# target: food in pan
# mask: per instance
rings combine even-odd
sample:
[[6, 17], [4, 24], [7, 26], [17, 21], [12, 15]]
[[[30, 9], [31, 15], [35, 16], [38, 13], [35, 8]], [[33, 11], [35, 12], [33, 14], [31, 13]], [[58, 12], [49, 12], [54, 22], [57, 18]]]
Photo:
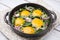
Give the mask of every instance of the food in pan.
[[21, 16], [22, 16], [26, 17], [30, 15], [30, 12], [26, 10], [24, 10], [21, 12]]
[[41, 10], [37, 9], [33, 11], [32, 15], [34, 16], [38, 16], [38, 17], [42, 16], [43, 12]]
[[47, 28], [49, 23], [49, 17], [42, 9], [33, 7], [32, 6], [26, 7], [26, 6], [23, 8], [21, 8], [15, 12], [12, 18], [12, 24], [13, 24], [15, 29], [24, 33], [29, 34], [35, 34], [41, 32]]
[[34, 18], [32, 21], [32, 25], [38, 29], [42, 27], [41, 26], [45, 25], [44, 24], [43, 20], [42, 19]]
[[16, 18], [15, 21], [15, 26], [22, 26], [25, 22], [26, 21], [22, 18]]
[[25, 27], [22, 28], [22, 32], [23, 32], [27, 34], [34, 34], [35, 33], [35, 29], [33, 27], [29, 26]]

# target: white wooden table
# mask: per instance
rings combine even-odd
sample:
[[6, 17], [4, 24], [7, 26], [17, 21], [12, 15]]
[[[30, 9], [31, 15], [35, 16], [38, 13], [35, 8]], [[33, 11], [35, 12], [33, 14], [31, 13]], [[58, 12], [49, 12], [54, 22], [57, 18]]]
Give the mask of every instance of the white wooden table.
[[[7, 12], [14, 8], [16, 6], [23, 3], [27, 3], [30, 2], [39, 4], [44, 6], [50, 10], [55, 11], [57, 15], [57, 19], [58, 21], [56, 23], [57, 28], [56, 26], [54, 30], [53, 28], [50, 32], [40, 39], [35, 39], [38, 40], [60, 40], [60, 25], [59, 27], [60, 19], [59, 20], [60, 16], [59, 13], [60, 15], [60, 1], [58, 0], [26, 0], [28, 1], [24, 0], [0, 0], [0, 40], [9, 40], [7, 39], [12, 40], [29, 40], [25, 38], [23, 38], [14, 33], [11, 29], [9, 25], [5, 24], [4, 20], [4, 16], [6, 13]], [[30, 40], [32, 40], [31, 38]]]

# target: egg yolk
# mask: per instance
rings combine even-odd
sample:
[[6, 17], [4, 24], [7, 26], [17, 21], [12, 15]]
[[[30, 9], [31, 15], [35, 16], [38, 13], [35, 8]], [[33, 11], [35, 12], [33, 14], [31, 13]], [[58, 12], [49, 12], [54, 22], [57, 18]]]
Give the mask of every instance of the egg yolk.
[[30, 15], [29, 11], [25, 10], [21, 12], [21, 16], [22, 16], [26, 17]]
[[38, 9], [33, 11], [32, 16], [36, 16], [40, 17], [43, 13], [41, 10]]
[[17, 18], [15, 21], [15, 26], [19, 26], [24, 24], [25, 22], [26, 21], [22, 18]]
[[32, 25], [38, 29], [42, 27], [41, 26], [45, 25], [44, 24], [43, 20], [36, 18], [32, 20]]
[[35, 32], [34, 28], [33, 28], [29, 26], [25, 27], [24, 27], [22, 31], [27, 34], [34, 34]]

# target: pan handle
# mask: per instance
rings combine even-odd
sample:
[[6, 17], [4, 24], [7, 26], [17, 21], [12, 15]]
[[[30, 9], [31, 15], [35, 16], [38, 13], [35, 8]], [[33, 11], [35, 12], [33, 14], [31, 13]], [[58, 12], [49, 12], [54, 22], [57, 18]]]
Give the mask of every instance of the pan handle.
[[54, 11], [50, 11], [49, 9], [49, 11], [51, 14], [53, 18], [52, 21], [53, 19], [52, 23], [54, 23], [56, 21], [57, 17], [55, 12]]
[[7, 12], [4, 17], [5, 24], [6, 22], [9, 26], [8, 18], [9, 12]]

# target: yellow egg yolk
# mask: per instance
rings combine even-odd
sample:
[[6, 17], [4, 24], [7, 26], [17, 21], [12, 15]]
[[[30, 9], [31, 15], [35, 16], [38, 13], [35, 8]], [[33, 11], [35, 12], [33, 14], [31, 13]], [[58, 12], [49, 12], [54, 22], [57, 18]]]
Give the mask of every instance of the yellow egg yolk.
[[25, 22], [25, 20], [21, 18], [17, 18], [15, 21], [15, 26], [19, 26], [24, 24]]
[[40, 17], [43, 13], [41, 10], [38, 9], [33, 11], [32, 16], [36, 16]]
[[22, 16], [26, 17], [30, 15], [29, 11], [25, 10], [21, 12], [21, 16]]
[[43, 20], [36, 18], [32, 20], [32, 25], [36, 27], [37, 29], [40, 28], [42, 28], [40, 27], [44, 25], [44, 24]]
[[34, 34], [35, 32], [34, 28], [33, 28], [29, 26], [25, 27], [24, 27], [22, 31], [27, 34]]

